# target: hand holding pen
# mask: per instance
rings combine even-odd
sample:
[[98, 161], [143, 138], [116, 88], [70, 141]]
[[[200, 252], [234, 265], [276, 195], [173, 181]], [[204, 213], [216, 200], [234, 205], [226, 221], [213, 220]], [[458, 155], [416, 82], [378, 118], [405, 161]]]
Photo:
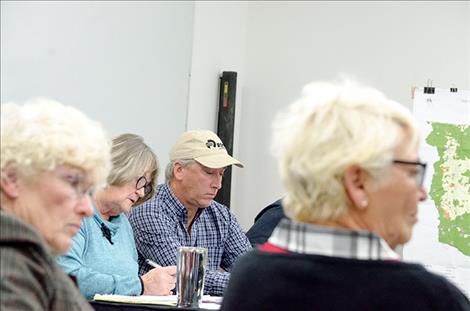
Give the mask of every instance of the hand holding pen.
[[155, 268], [142, 275], [141, 278], [144, 286], [143, 295], [172, 295], [171, 289], [175, 288], [176, 278], [176, 266], [172, 266], [162, 267], [153, 261], [148, 259], [145, 262]]
[[160, 268], [163, 267], [150, 259], [146, 259], [145, 261], [146, 263], [154, 268]]

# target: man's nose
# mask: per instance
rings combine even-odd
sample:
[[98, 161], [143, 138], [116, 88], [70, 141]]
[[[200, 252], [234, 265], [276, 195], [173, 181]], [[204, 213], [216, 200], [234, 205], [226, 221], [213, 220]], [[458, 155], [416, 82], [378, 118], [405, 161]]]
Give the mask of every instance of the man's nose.
[[213, 180], [212, 186], [216, 188], [217, 188], [218, 191], [222, 186], [222, 180], [223, 176], [221, 175], [216, 175], [216, 176]]

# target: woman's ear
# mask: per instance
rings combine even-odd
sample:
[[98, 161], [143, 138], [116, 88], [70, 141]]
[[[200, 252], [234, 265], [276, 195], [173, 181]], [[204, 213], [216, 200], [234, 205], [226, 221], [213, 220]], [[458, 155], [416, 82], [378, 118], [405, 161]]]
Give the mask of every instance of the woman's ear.
[[17, 198], [19, 194], [18, 179], [16, 171], [11, 167], [10, 166], [6, 166], [2, 172], [1, 174], [0, 183], [1, 189], [4, 196], [11, 200]]
[[354, 208], [363, 209], [367, 208], [368, 204], [368, 197], [367, 193], [365, 189], [365, 183], [368, 176], [367, 172], [362, 168], [356, 165], [352, 165], [346, 169], [343, 179], [344, 186], [347, 194]]

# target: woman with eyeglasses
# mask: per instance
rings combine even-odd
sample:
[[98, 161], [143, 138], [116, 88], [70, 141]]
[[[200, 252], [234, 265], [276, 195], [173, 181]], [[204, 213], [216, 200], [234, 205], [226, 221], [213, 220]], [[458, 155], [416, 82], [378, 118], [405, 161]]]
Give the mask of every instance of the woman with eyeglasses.
[[158, 162], [155, 154], [144, 142], [141, 136], [130, 134], [123, 134], [113, 139], [111, 151], [112, 163], [111, 171], [107, 179], [107, 185], [93, 194], [92, 201], [95, 212], [94, 216], [83, 220], [77, 235], [74, 239], [71, 251], [66, 255], [58, 258], [59, 263], [67, 273], [76, 277], [79, 288], [87, 299], [93, 299], [94, 294], [151, 295], [169, 295], [175, 286], [175, 278], [176, 270], [175, 266], [154, 268], [139, 278], [138, 273], [137, 253], [132, 229], [126, 215], [132, 207], [140, 204], [151, 198], [155, 191], [155, 183], [159, 170]]
[[0, 230], [0, 310], [93, 310], [72, 281], [56, 263], [56, 256], [66, 253], [71, 247], [72, 239], [79, 229], [81, 220], [93, 214], [89, 198], [90, 191], [105, 180], [110, 166], [110, 148], [107, 137], [101, 126], [74, 108], [48, 99], [35, 99], [22, 104], [9, 103], [1, 104], [1, 179]]
[[279, 114], [274, 123], [273, 149], [279, 160], [280, 175], [285, 189], [285, 196], [282, 202], [285, 213], [289, 218], [281, 220], [266, 243], [239, 259], [232, 271], [230, 280], [224, 294], [222, 310], [297, 310], [470, 310], [470, 303], [463, 293], [443, 277], [429, 272], [421, 265], [402, 262], [395, 249], [411, 240], [413, 226], [417, 223], [417, 204], [427, 198], [423, 183], [426, 165], [419, 160], [419, 139], [415, 122], [410, 112], [403, 106], [388, 99], [378, 90], [351, 82], [339, 84], [317, 82], [306, 86], [302, 97]]

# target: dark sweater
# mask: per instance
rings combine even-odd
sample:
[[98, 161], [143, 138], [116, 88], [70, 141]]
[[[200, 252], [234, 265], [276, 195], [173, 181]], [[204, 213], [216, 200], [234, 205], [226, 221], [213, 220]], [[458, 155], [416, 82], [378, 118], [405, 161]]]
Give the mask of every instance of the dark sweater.
[[269, 253], [253, 250], [239, 259], [232, 272], [229, 284], [225, 291], [222, 308], [226, 311], [295, 310], [397, 310], [470, 310], [470, 302], [457, 288], [442, 277], [427, 271], [420, 265], [389, 261], [347, 259], [314, 255]]
[[254, 224], [249, 230], [246, 234], [250, 242], [253, 247], [264, 243], [267, 241], [274, 229], [283, 217], [285, 217], [282, 205], [282, 199], [279, 199], [263, 209], [260, 213], [256, 216]]

